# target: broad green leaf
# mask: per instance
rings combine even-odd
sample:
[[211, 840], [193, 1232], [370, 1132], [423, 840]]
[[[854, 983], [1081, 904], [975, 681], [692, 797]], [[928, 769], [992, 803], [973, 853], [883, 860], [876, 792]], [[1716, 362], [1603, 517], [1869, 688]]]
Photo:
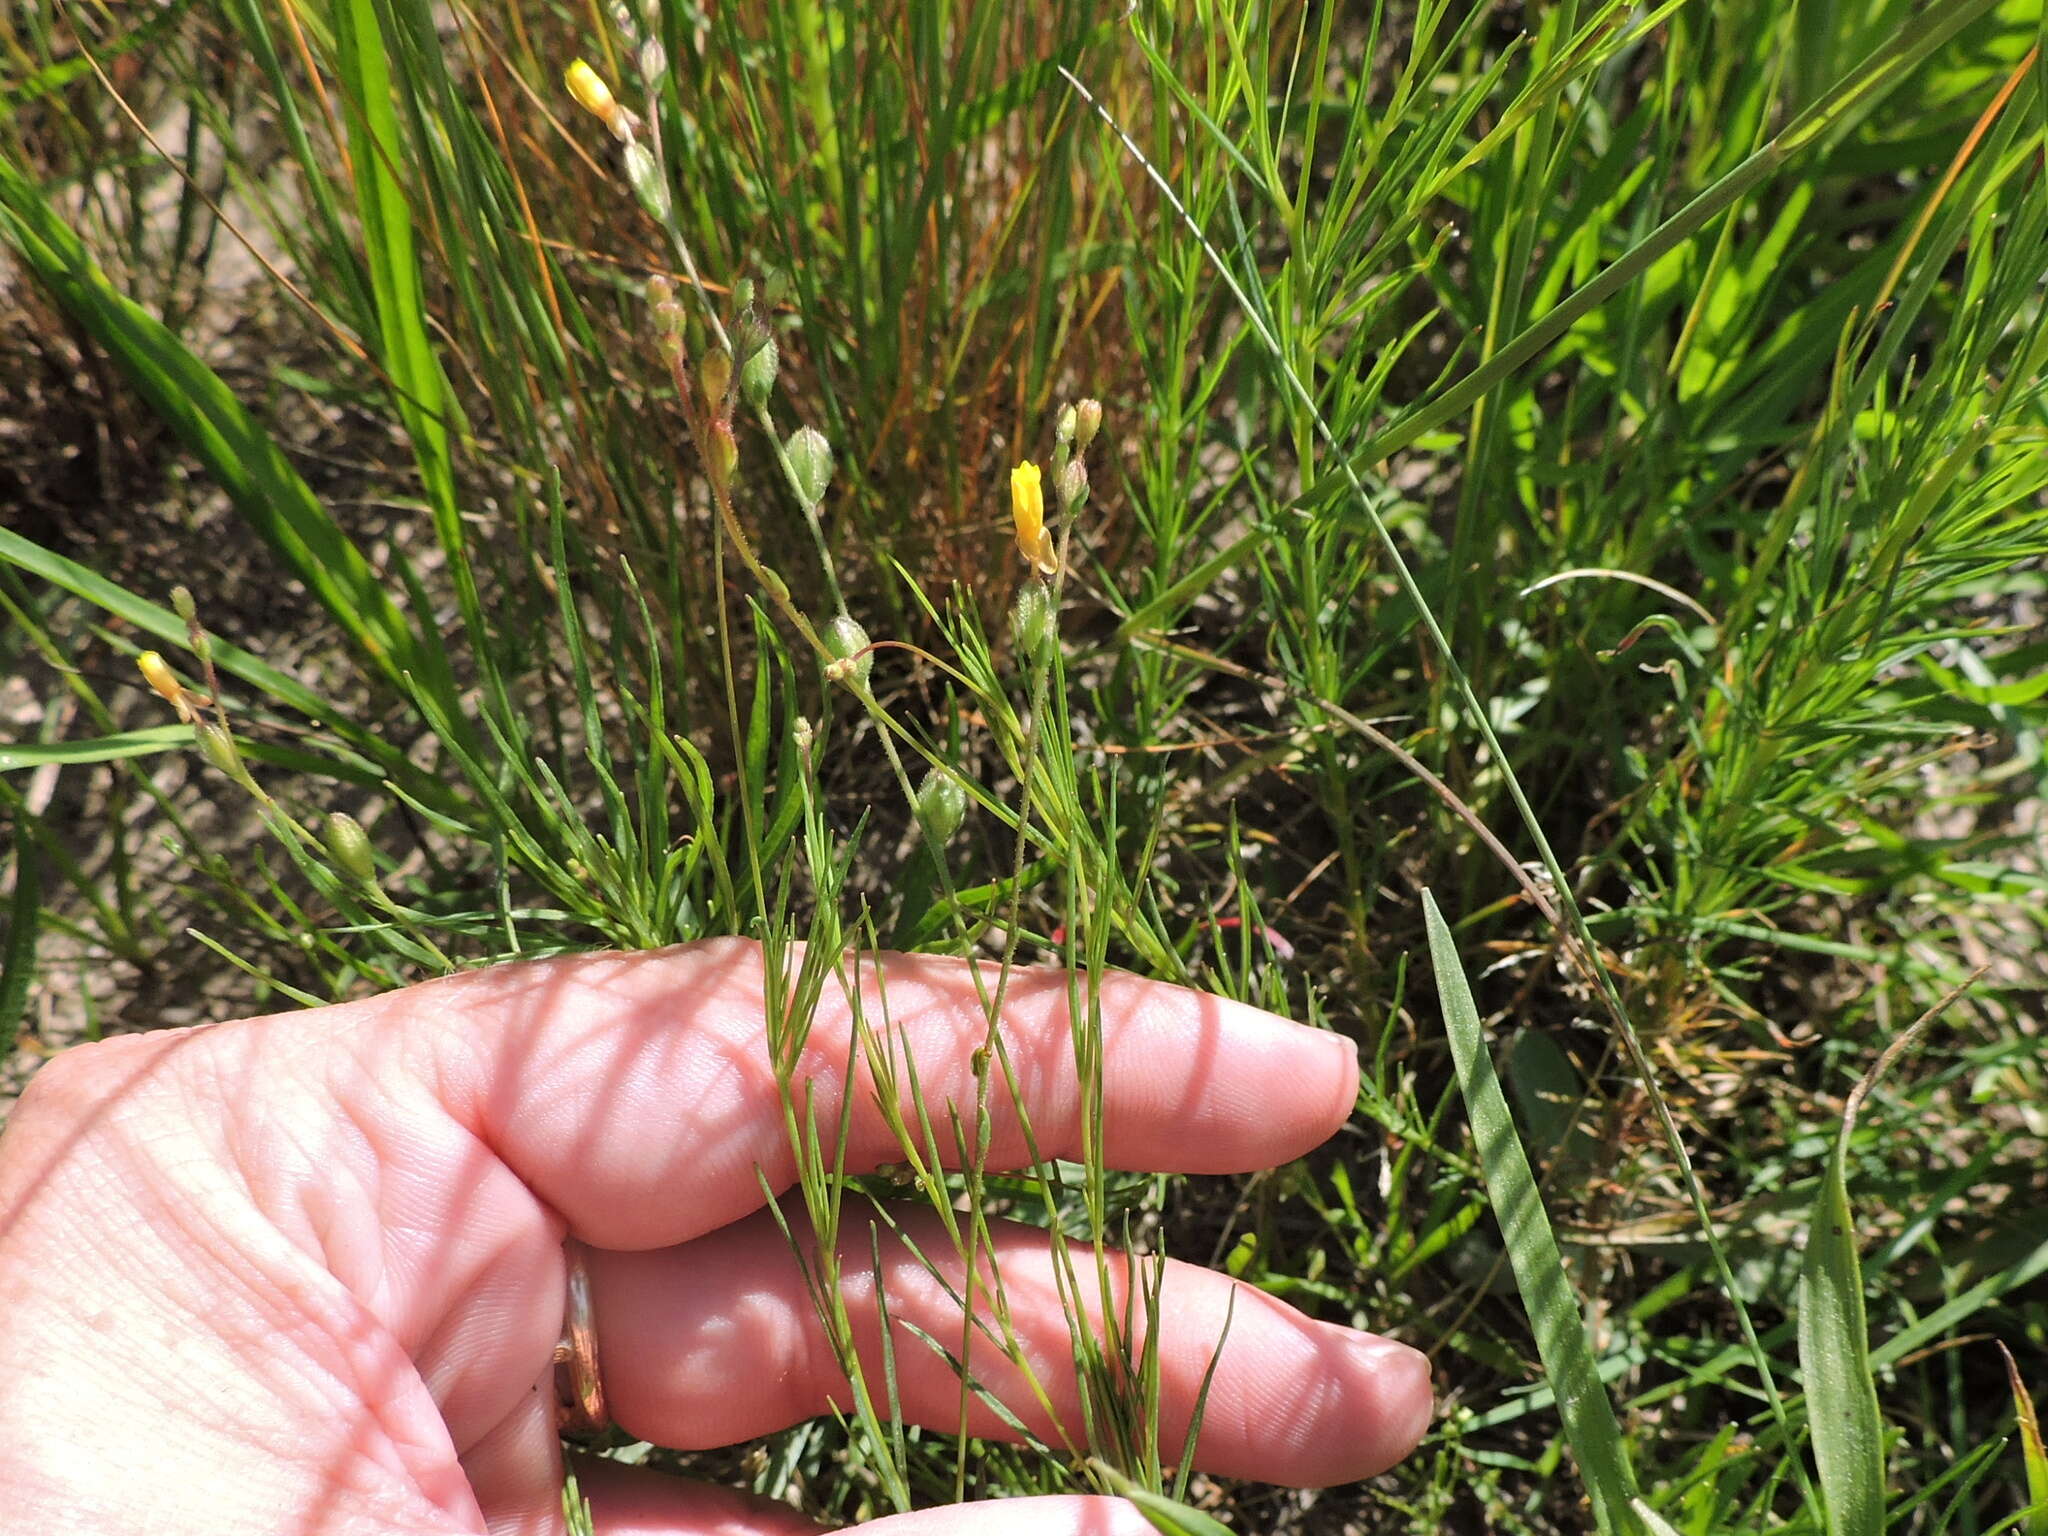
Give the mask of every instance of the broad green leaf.
[[1603, 1534], [1634, 1530], [1635, 1481], [1612, 1405], [1600, 1378], [1590, 1336], [1542, 1203], [1538, 1188], [1485, 1044], [1481, 1020], [1459, 960], [1454, 939], [1431, 894], [1424, 892], [1425, 918], [1445, 1026], [1490, 1199], [1545, 1370], [1556, 1395], [1560, 1418]]
[[2000, 1349], [2003, 1356], [2014, 1401], [2026, 1474], [2028, 1504], [2021, 1529], [2029, 1536], [2048, 1536], [2048, 1448], [2044, 1443], [2036, 1407], [2020, 1376], [2016, 1362], [2008, 1349], [2001, 1342]]
[[1860, 1104], [1888, 1067], [1944, 1005], [1939, 1005], [1897, 1038], [1850, 1093], [1811, 1214], [1798, 1294], [1798, 1351], [1806, 1389], [1810, 1430], [1829, 1536], [1883, 1536], [1886, 1495], [1882, 1429], [1869, 1344], [1861, 1263], [1847, 1185], [1848, 1158]]
[[266, 540], [292, 573], [315, 595], [374, 668], [401, 694], [427, 688], [444, 701], [452, 718], [460, 718], [453, 679], [437, 639], [423, 643], [384, 588], [368, 561], [323, 507], [271, 436], [248, 414], [222, 380], [155, 317], [118, 290], [39, 190], [10, 159], [0, 154], [0, 239], [13, 247], [71, 318], [101, 346], [144, 400], [225, 490], [245, 522]]

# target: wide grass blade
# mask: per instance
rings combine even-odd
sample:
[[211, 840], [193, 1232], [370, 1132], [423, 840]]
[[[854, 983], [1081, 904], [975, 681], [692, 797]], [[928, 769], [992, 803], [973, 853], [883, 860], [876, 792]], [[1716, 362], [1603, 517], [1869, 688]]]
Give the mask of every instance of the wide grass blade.
[[1891, 1065], [1967, 985], [1955, 987], [1893, 1041], [1849, 1095], [1812, 1212], [1799, 1286], [1797, 1329], [1800, 1364], [1805, 1380], [1810, 1429], [1829, 1536], [1883, 1536], [1886, 1494], [1882, 1428], [1869, 1345], [1861, 1263], [1847, 1187], [1848, 1160], [1860, 1105]]
[[5, 156], [0, 156], [0, 237], [13, 247], [75, 322], [101, 346], [144, 400], [226, 491], [239, 513], [318, 599], [378, 672], [401, 693], [430, 688], [456, 719], [462, 716], [445, 656], [437, 641], [422, 642], [385, 590], [367, 559], [327, 512], [269, 434], [248, 414], [221, 379], [154, 316], [118, 290], [33, 182]]
[[2026, 1474], [2028, 1503], [2021, 1529], [2029, 1536], [2048, 1536], [2048, 1448], [2044, 1443], [2036, 1407], [2020, 1376], [2017, 1363], [2001, 1341], [2000, 1347], [2013, 1396]]
[[1590, 1337], [1485, 1042], [1481, 1020], [1458, 956], [1454, 939], [1431, 894], [1424, 891], [1423, 906], [1439, 995], [1460, 1089], [1466, 1105], [1489, 1196], [1546, 1373], [1555, 1392], [1560, 1417], [1602, 1533], [1628, 1532], [1637, 1526], [1631, 1506], [1636, 1484], [1613, 1408], [1599, 1376]]
[[1850, 1123], [1846, 1118], [1814, 1208], [1799, 1289], [1798, 1351], [1806, 1376], [1811, 1432], [1830, 1536], [1881, 1536], [1884, 1510], [1884, 1476], [1879, 1409], [1870, 1365], [1861, 1272], [1853, 1218], [1847, 1196], [1845, 1163]]

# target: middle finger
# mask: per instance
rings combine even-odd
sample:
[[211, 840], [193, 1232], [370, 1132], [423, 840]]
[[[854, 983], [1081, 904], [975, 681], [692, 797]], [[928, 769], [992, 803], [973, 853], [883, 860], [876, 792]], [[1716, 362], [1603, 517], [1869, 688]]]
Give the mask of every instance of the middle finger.
[[[594, 1251], [589, 1258], [603, 1372], [612, 1414], [630, 1434], [679, 1449], [707, 1448], [761, 1436], [852, 1402], [847, 1379], [822, 1328], [795, 1256], [771, 1214], [763, 1212], [678, 1247], [636, 1253]], [[1431, 1404], [1426, 1360], [1413, 1349], [1367, 1333], [1310, 1319], [1268, 1295], [1201, 1268], [1168, 1261], [1160, 1309], [1161, 1449], [1168, 1462], [1177, 1459], [1227, 1316], [1230, 1326], [1205, 1411], [1196, 1460], [1209, 1472], [1301, 1486], [1325, 1486], [1375, 1474], [1407, 1454], [1426, 1428]], [[1083, 1439], [1072, 1337], [1047, 1236], [1037, 1229], [1001, 1224], [993, 1229], [994, 1257], [1026, 1372], [979, 1328], [968, 1339], [975, 1382], [1053, 1447]], [[944, 1430], [958, 1425], [960, 1390], [955, 1370], [906, 1324], [960, 1352], [965, 1265], [932, 1212], [908, 1210], [895, 1215], [905, 1237], [881, 1228], [879, 1277], [890, 1320], [898, 1390], [906, 1420]], [[883, 1362], [871, 1222], [849, 1216], [840, 1242], [841, 1286], [864, 1375], [879, 1385]], [[1101, 1301], [1090, 1250], [1073, 1253], [1087, 1322], [1101, 1337]], [[1015, 1432], [978, 1397], [970, 1405], [969, 1430], [976, 1435], [1015, 1440]], [[1126, 1277], [1115, 1264], [1110, 1305], [1136, 1325], [1133, 1351], [1143, 1348], [1143, 1306], [1125, 1307]], [[988, 1255], [983, 1256], [981, 1317], [987, 1318]]]

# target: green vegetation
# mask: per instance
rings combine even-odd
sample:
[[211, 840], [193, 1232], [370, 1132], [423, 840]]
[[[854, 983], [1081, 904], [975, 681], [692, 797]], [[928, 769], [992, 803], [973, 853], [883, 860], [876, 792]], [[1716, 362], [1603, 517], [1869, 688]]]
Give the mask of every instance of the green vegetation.
[[[986, 1259], [997, 1215], [1049, 1224], [1074, 1314], [1136, 1246], [1208, 1260], [1316, 1315], [1391, 1332], [1433, 1354], [1443, 1410], [1417, 1457], [1374, 1483], [1291, 1502], [1177, 1476], [1149, 1415], [1154, 1267], [1139, 1262], [1131, 1310], [1074, 1342], [1087, 1416], [1066, 1445], [993, 1448], [899, 1422], [892, 1372], [725, 1472], [834, 1520], [959, 1497], [1079, 1487], [1133, 1489], [1160, 1528], [1245, 1531], [1964, 1532], [2048, 1528], [2048, 1467], [2028, 1390], [2048, 1360], [2048, 966], [2047, 93], [2039, 0], [1445, 0], [766, 4], [440, 5], [424, 0], [25, 1], [0, 18], [0, 421], [16, 468], [0, 472], [1, 815], [11, 826], [0, 1038], [318, 1002], [506, 957], [744, 933], [764, 939], [787, 1006], [772, 1031], [827, 1335], [852, 1360], [838, 1272], [884, 1191], [928, 1206], [961, 1256]], [[1011, 1175], [925, 1099], [881, 1019], [861, 1039], [904, 1146], [891, 1178], [854, 1178], [794, 1078], [812, 999], [855, 945], [986, 955], [992, 1016], [1015, 963], [1072, 960], [1083, 1082], [1100, 1071], [1093, 979], [1120, 965], [1247, 999], [1354, 1035], [1368, 1067], [1353, 1127], [1304, 1165], [1236, 1183], [1120, 1176], [1091, 1155]], [[995, 1035], [978, 1058], [980, 1101], [1015, 1090]], [[1030, 1370], [998, 1309], [968, 1342]]]

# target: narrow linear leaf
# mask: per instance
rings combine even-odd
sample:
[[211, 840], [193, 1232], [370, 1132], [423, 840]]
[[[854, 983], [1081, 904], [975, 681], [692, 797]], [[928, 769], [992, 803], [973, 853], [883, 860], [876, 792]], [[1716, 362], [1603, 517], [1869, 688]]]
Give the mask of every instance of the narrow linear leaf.
[[0, 1062], [11, 1054], [25, 1012], [34, 971], [41, 916], [41, 879], [36, 850], [25, 810], [15, 830], [14, 851], [15, 882], [9, 909], [8, 926], [0, 956]]
[[1560, 1418], [1603, 1534], [1634, 1530], [1635, 1481], [1610, 1399], [1600, 1379], [1591, 1340], [1485, 1042], [1481, 1020], [1457, 954], [1454, 938], [1431, 895], [1424, 891], [1424, 908], [1433, 965], [1457, 1077], [1475, 1138], [1489, 1196], [1544, 1367], [1556, 1395]]
[[0, 774], [50, 764], [78, 765], [130, 759], [192, 746], [193, 731], [181, 722], [86, 739], [0, 746]]

